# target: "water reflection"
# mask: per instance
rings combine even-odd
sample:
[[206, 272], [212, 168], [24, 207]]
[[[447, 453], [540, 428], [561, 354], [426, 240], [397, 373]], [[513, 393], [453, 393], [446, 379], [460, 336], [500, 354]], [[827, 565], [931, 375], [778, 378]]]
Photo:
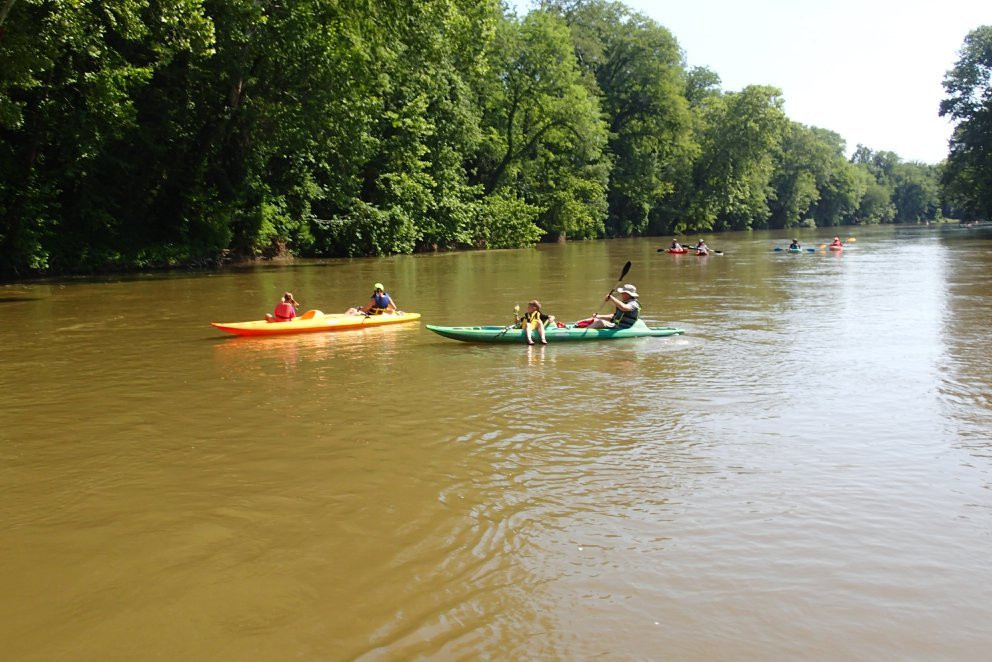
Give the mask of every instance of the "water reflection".
[[989, 338], [988, 320], [992, 319], [992, 287], [988, 277], [992, 270], [992, 254], [978, 245], [958, 246], [944, 253], [949, 268], [948, 289], [945, 296], [946, 310], [941, 334], [945, 341], [945, 352], [938, 366], [939, 390], [947, 427], [961, 439], [958, 444], [988, 465], [988, 460], [992, 458], [992, 440], [989, 435], [992, 424], [992, 352], [988, 352]]
[[339, 332], [313, 333], [266, 337], [225, 337], [212, 340], [215, 363], [222, 373], [256, 375], [262, 373], [271, 376], [270, 371], [276, 366], [287, 374], [293, 374], [301, 363], [324, 363], [331, 360], [366, 361], [372, 366], [387, 365], [394, 361], [397, 355], [410, 340], [419, 336], [421, 329], [418, 323], [387, 325], [373, 328]]

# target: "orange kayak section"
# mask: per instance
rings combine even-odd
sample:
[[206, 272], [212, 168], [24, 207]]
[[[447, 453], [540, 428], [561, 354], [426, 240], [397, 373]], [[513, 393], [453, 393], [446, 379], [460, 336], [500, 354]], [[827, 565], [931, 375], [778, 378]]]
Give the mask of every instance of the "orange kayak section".
[[212, 326], [225, 332], [241, 336], [267, 336], [303, 333], [355, 330], [384, 325], [411, 322], [419, 320], [421, 316], [419, 313], [406, 313], [371, 315], [325, 314], [315, 309], [291, 320], [282, 322], [269, 322], [265, 320], [226, 323], [212, 322]]

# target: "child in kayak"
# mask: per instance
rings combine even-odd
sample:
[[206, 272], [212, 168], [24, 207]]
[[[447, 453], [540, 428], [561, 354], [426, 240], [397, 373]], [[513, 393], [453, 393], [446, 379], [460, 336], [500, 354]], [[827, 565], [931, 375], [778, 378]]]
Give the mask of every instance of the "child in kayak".
[[276, 307], [273, 314], [266, 314], [266, 320], [269, 322], [283, 322], [293, 320], [296, 316], [296, 310], [294, 306], [300, 305], [294, 298], [292, 293], [285, 292], [280, 302]]
[[368, 303], [364, 306], [351, 308], [345, 313], [351, 315], [376, 315], [386, 313], [398, 313], [397, 307], [389, 294], [385, 292], [383, 284], [378, 282], [374, 284], [374, 290]]
[[682, 250], [682, 246], [680, 244], [677, 240], [673, 238], [671, 246], [671, 250], [677, 251]]
[[797, 250], [801, 249], [798, 239], [793, 238], [791, 243], [789, 247], [790, 250]]
[[527, 342], [530, 346], [534, 344], [532, 337], [532, 330], [535, 326], [538, 330], [541, 344], [547, 344], [545, 329], [546, 325], [551, 325], [555, 324], [555, 320], [554, 316], [545, 314], [541, 311], [541, 305], [539, 301], [535, 300], [531, 300], [527, 305], [527, 310], [522, 318], [518, 317], [515, 313], [515, 323], [524, 329]]
[[704, 240], [700, 239], [695, 247], [694, 247], [697, 255], [701, 255], [703, 256], [708, 255], [709, 250]]

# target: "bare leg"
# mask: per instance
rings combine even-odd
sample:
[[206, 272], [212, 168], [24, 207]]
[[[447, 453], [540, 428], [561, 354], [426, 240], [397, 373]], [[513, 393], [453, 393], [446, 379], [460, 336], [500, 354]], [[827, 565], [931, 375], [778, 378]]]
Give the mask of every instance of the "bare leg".
[[524, 322], [523, 326], [525, 333], [525, 337], [528, 345], [532, 345], [534, 344], [531, 333], [531, 324], [528, 322]]

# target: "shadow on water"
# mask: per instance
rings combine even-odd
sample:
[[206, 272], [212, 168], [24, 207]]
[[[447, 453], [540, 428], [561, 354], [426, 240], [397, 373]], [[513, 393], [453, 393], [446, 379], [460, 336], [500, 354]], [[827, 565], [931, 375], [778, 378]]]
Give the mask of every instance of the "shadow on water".
[[38, 301], [42, 300], [42, 297], [24, 296], [0, 296], [0, 304], [5, 303], [12, 303], [29, 302]]

